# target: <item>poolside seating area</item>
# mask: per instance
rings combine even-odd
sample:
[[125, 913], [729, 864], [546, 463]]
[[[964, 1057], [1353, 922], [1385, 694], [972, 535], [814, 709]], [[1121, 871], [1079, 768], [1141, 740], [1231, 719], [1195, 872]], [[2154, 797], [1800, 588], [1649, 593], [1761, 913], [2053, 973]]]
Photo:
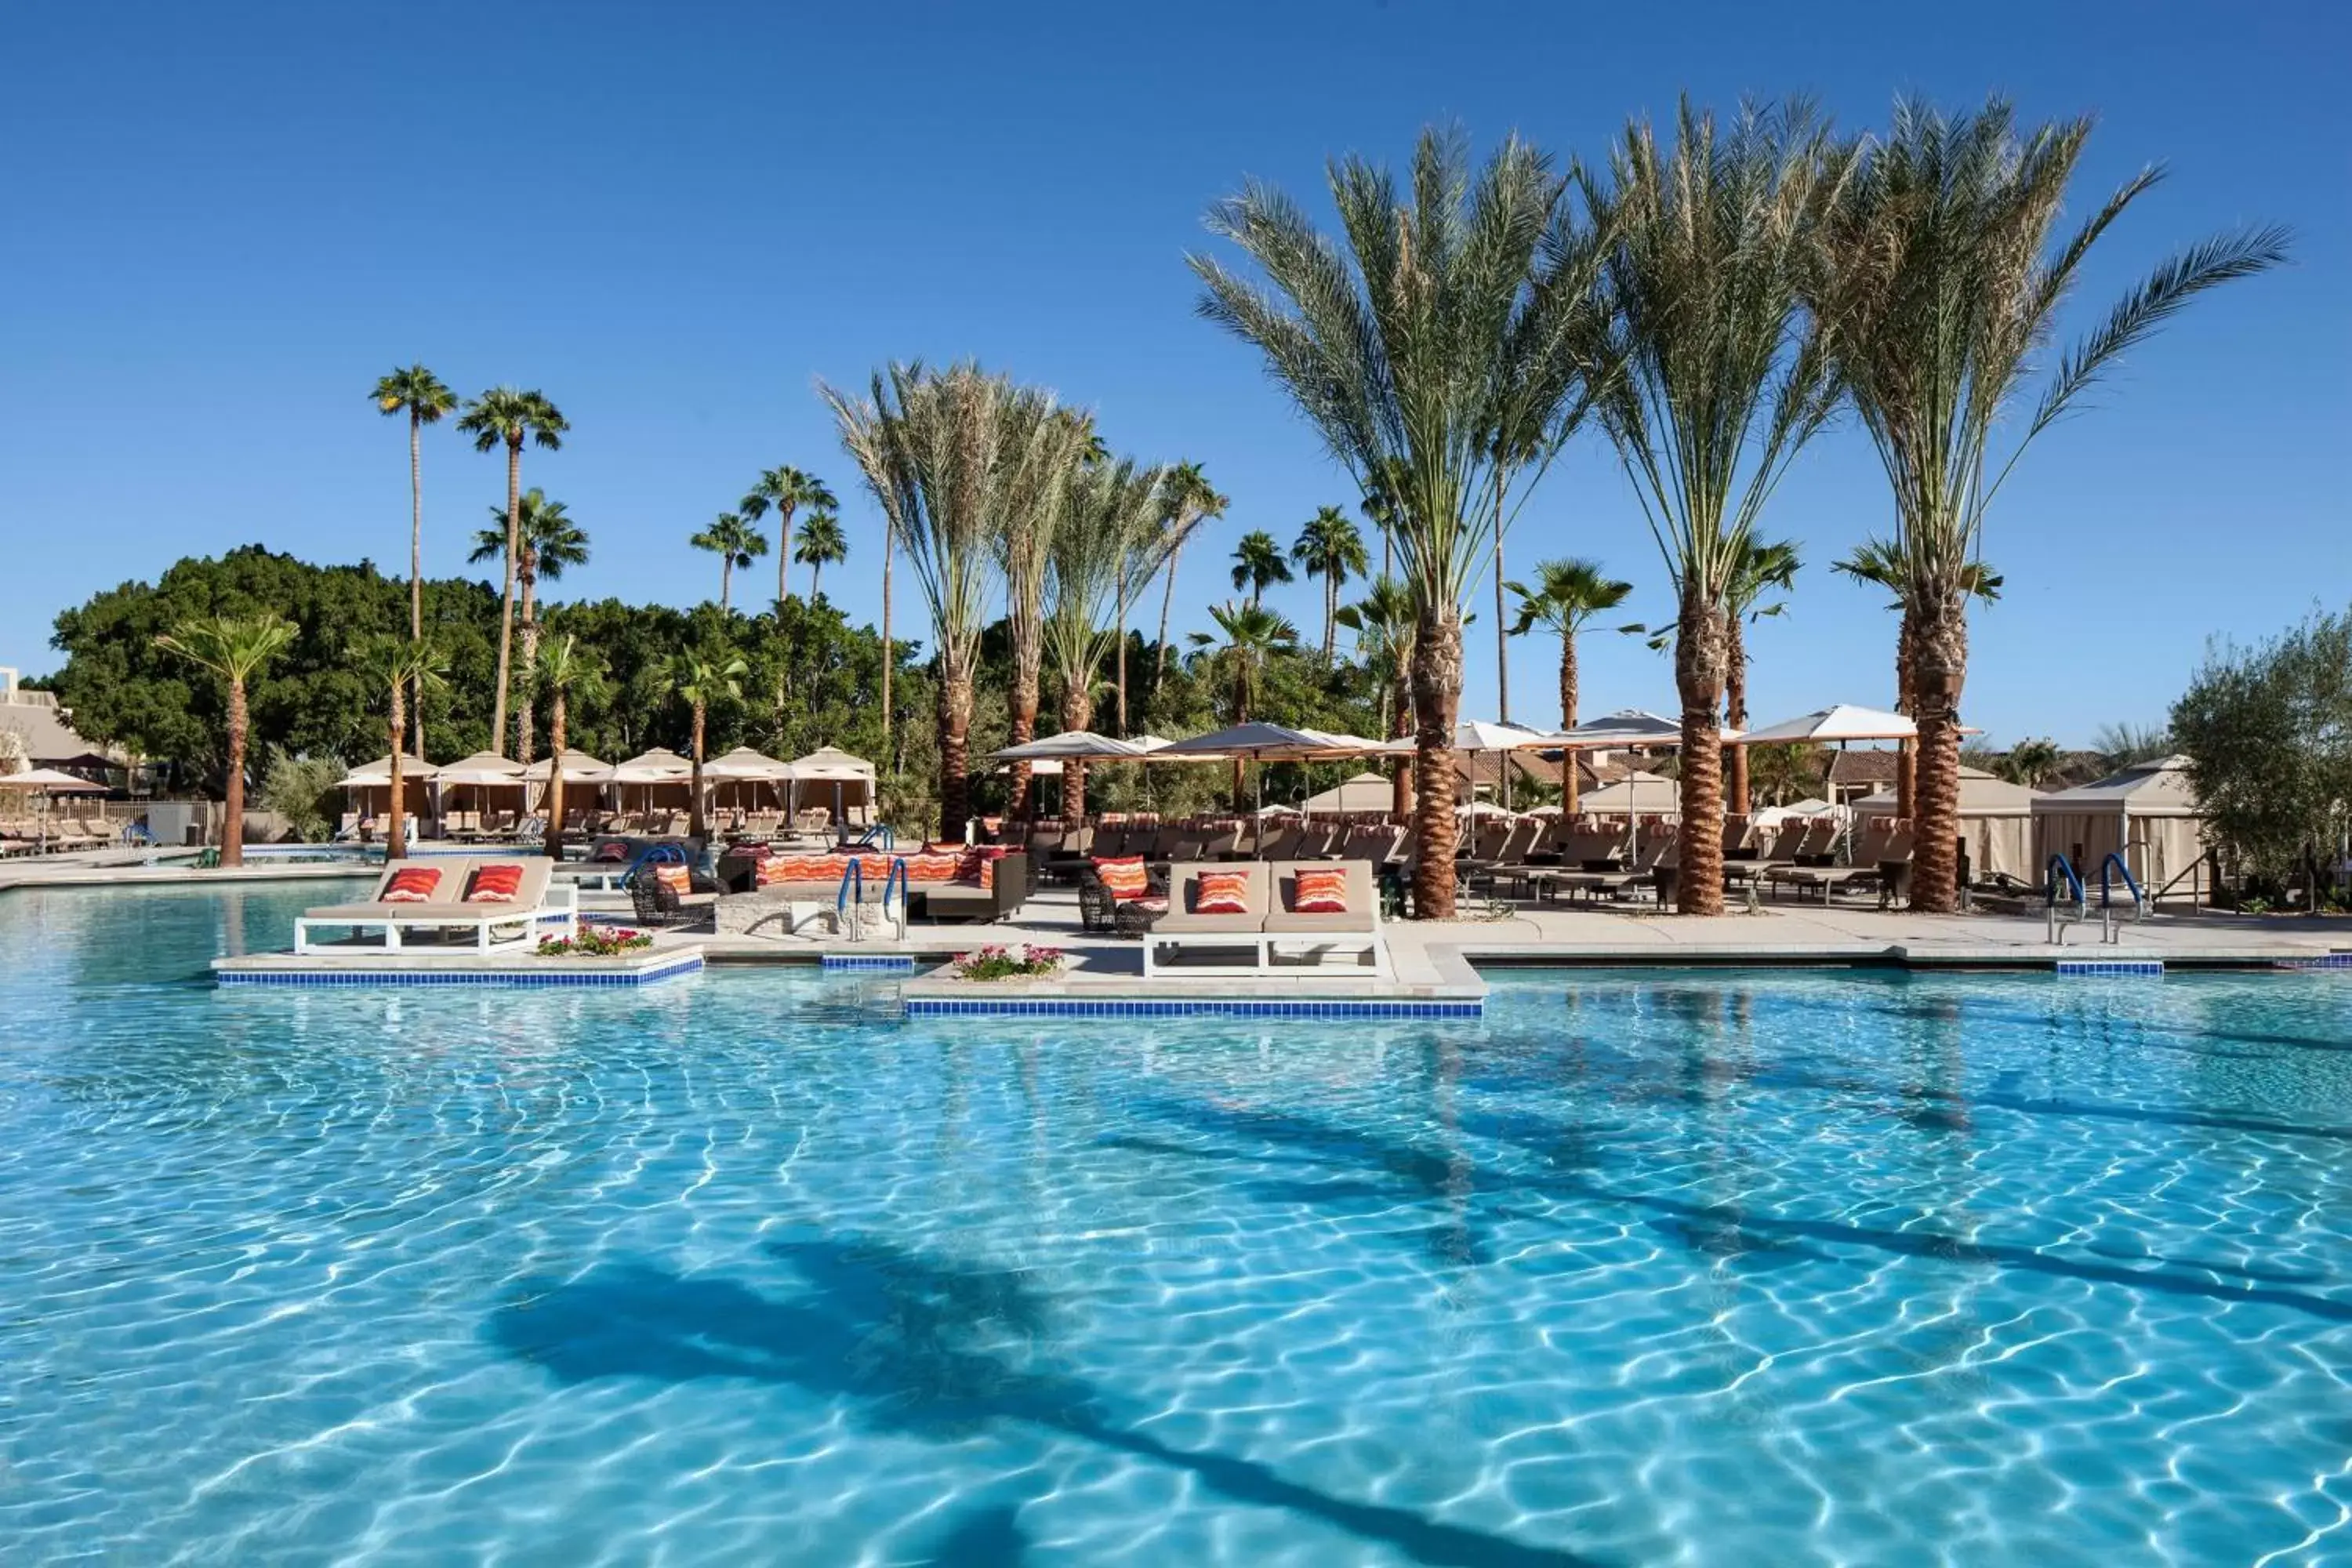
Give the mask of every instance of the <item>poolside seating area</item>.
[[1370, 866], [1363, 860], [1320, 862], [1266, 860], [1231, 865], [1188, 864], [1174, 868], [1164, 913], [1142, 933], [1145, 978], [1162, 973], [1268, 977], [1287, 972], [1327, 970], [1334, 961], [1384, 981], [1393, 976]]
[[[553, 879], [554, 862], [543, 857], [490, 855], [398, 861], [386, 865], [367, 900], [310, 909], [295, 921], [295, 954], [307, 955], [326, 948], [397, 954], [422, 946], [486, 954], [532, 949], [545, 937], [572, 938], [579, 933], [575, 890]], [[342, 942], [321, 942], [322, 930], [350, 932]], [[365, 945], [356, 940], [371, 931], [381, 934], [379, 942]]]
[[0, 858], [27, 857], [41, 854], [71, 853], [121, 844], [126, 825], [102, 816], [78, 817], [67, 813], [55, 813], [44, 823], [33, 816], [0, 817]]

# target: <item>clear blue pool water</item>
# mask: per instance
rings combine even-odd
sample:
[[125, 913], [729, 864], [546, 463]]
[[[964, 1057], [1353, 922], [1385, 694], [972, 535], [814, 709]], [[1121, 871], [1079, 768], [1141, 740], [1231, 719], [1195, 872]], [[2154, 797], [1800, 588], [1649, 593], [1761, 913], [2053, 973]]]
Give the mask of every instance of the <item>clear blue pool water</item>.
[[0, 1559], [11, 1563], [1298, 1564], [2316, 1563], [2352, 1554], [2352, 979], [2305, 974], [2107, 982], [1801, 973], [1507, 973], [1483, 1025], [1296, 1026], [895, 1020], [889, 979], [723, 973], [648, 993], [215, 993], [203, 962], [238, 944], [278, 946], [311, 889], [0, 895]]

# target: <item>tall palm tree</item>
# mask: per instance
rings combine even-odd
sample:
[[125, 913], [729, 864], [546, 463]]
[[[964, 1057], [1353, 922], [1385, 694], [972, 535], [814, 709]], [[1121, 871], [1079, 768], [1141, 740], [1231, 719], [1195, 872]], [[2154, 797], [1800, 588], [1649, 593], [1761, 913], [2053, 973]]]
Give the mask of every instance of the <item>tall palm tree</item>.
[[1388, 172], [1353, 157], [1332, 164], [1328, 181], [1346, 244], [1318, 234], [1298, 205], [1276, 189], [1255, 184], [1211, 211], [1209, 227], [1247, 252], [1270, 286], [1261, 288], [1202, 255], [1190, 259], [1206, 289], [1201, 313], [1259, 348], [1271, 372], [1367, 496], [1378, 489], [1392, 508], [1393, 552], [1419, 617], [1412, 655], [1419, 781], [1414, 909], [1426, 917], [1450, 916], [1454, 901], [1454, 735], [1461, 695], [1464, 599], [1488, 561], [1497, 489], [1541, 477], [1545, 461], [1509, 470], [1496, 461], [1498, 432], [1544, 431], [1547, 459], [1564, 415], [1599, 365], [1593, 279], [1599, 251], [1565, 201], [1565, 183], [1543, 154], [1513, 138], [1473, 175], [1463, 137], [1430, 130], [1419, 141], [1406, 198]]
[[1248, 604], [1255, 608], [1261, 604], [1263, 592], [1269, 585], [1290, 583], [1295, 576], [1277, 542], [1269, 531], [1255, 531], [1244, 536], [1234, 552], [1231, 578], [1235, 590], [1248, 590]]
[[[457, 396], [431, 372], [420, 363], [380, 376], [372, 396], [384, 416], [408, 414], [412, 491], [411, 603], [412, 641], [423, 642], [422, 585], [421, 431], [424, 425], [436, 423], [457, 409]], [[424, 754], [422, 692], [416, 693], [414, 751], [421, 758]], [[396, 740], [392, 749], [396, 755], [402, 748]]]
[[352, 649], [352, 665], [361, 675], [388, 694], [386, 734], [391, 756], [388, 763], [390, 803], [387, 813], [385, 858], [403, 858], [406, 853], [404, 762], [404, 706], [412, 691], [419, 701], [425, 689], [446, 688], [448, 668], [447, 656], [432, 641], [402, 639], [392, 634], [375, 633], [360, 639]]
[[[536, 673], [540, 634], [538, 588], [541, 581], [558, 581], [567, 568], [585, 564], [589, 558], [589, 538], [569, 516], [563, 502], [551, 500], [536, 486], [522, 496], [516, 511], [515, 537], [520, 551], [509, 572], [517, 583], [520, 604], [520, 654], [516, 707], [517, 760], [528, 763], [534, 756]], [[478, 563], [501, 553], [506, 541], [497, 528], [479, 531], [469, 560]]]
[[2053, 739], [2028, 737], [2012, 745], [1993, 771], [2011, 783], [2030, 788], [2034, 787], [2057, 768], [2063, 755]]
[[[1506, 585], [1517, 601], [1517, 616], [1508, 629], [1512, 636], [1527, 636], [1540, 625], [1560, 638], [1559, 692], [1563, 730], [1577, 724], [1579, 677], [1576, 639], [1592, 616], [1620, 606], [1632, 592], [1633, 584], [1608, 578], [1598, 563], [1582, 557], [1540, 561], [1535, 570], [1533, 584], [1514, 581]], [[1578, 810], [1579, 782], [1572, 756], [1564, 766], [1562, 812], [1573, 816]]]
[[748, 569], [757, 557], [765, 553], [768, 547], [765, 534], [739, 513], [726, 512], [719, 513], [710, 526], [689, 536], [689, 546], [719, 554], [722, 563], [721, 593], [719, 604], [723, 611], [731, 606], [731, 575], [734, 569]]
[[508, 503], [506, 510], [505, 573], [490, 744], [504, 755], [519, 563], [521, 492], [520, 477], [521, 452], [527, 439], [548, 450], [559, 449], [570, 426], [551, 402], [537, 390], [524, 391], [502, 384], [468, 402], [457, 427], [474, 437], [478, 451], [490, 452], [503, 442], [508, 455]]
[[2153, 168], [2129, 178], [2076, 231], [2061, 240], [2056, 226], [2091, 125], [2086, 118], [2020, 130], [2011, 105], [1993, 98], [1980, 110], [1948, 118], [1923, 101], [1898, 100], [1890, 130], [1867, 155], [1824, 226], [1811, 290], [1831, 354], [1884, 464], [1895, 499], [1912, 634], [1919, 758], [1911, 907], [1938, 912], [1958, 908], [1959, 702], [1967, 668], [1967, 570], [1978, 557], [1986, 510], [2021, 454], [2129, 351], [2203, 291], [2276, 265], [2286, 257], [2286, 231], [2273, 226], [2209, 239], [2167, 260], [2121, 298], [2103, 322], [2060, 357], [2002, 458], [1991, 458], [1996, 430], [2032, 379], [2086, 255], [2116, 218], [2159, 177]]
[[1198, 463], [1187, 461], [1173, 466], [1162, 487], [1168, 512], [1164, 523], [1163, 599], [1159, 619], [1154, 677], [1155, 695], [1164, 679], [1169, 647], [1169, 624], [1180, 554], [1194, 531], [1206, 521], [1223, 516], [1231, 500], [1210, 485]]
[[[1069, 731], [1090, 729], [1094, 721], [1093, 696], [1105, 653], [1118, 633], [1115, 623], [1106, 636], [1106, 612], [1114, 611], [1122, 574], [1131, 570], [1146, 580], [1157, 569], [1169, 538], [1164, 523], [1166, 502], [1160, 489], [1170, 471], [1127, 458], [1084, 467], [1072, 479], [1066, 524], [1055, 531], [1051, 552], [1044, 634], [1045, 651], [1063, 692], [1061, 725]], [[1074, 827], [1084, 820], [1087, 775], [1082, 759], [1063, 762], [1061, 799], [1064, 820]]]
[[[1907, 715], [1916, 715], [1914, 673], [1915, 623], [1907, 607], [1911, 597], [1907, 590], [1908, 556], [1893, 541], [1873, 538], [1864, 541], [1847, 557], [1832, 563], [1832, 570], [1895, 595], [1891, 606], [1899, 616], [1895, 656], [1895, 711]], [[1910, 822], [1916, 805], [1916, 741], [1899, 741], [1895, 783], [1896, 817]], [[1964, 574], [1964, 589], [1969, 596], [1988, 604], [1999, 601], [2003, 577], [1979, 558]]]
[[[1385, 574], [1373, 581], [1364, 599], [1336, 611], [1337, 624], [1358, 634], [1358, 650], [1373, 674], [1382, 681], [1382, 727], [1389, 739], [1402, 739], [1414, 733], [1412, 679], [1412, 639], [1419, 621], [1408, 588]], [[1413, 809], [1412, 768], [1399, 762], [1392, 775], [1392, 814], [1402, 818], [1410, 815]]]
[[595, 654], [581, 647], [575, 636], [566, 635], [552, 640], [543, 652], [538, 669], [539, 682], [550, 703], [550, 773], [544, 804], [546, 856], [560, 863], [562, 858], [565, 815], [563, 763], [568, 742], [568, 712], [571, 700], [593, 700], [604, 691], [604, 665]]
[[219, 616], [191, 618], [178, 623], [171, 633], [156, 637], [155, 645], [221, 677], [226, 688], [226, 766], [220, 865], [232, 868], [242, 863], [245, 758], [249, 736], [248, 686], [299, 635], [297, 626], [272, 612], [244, 617]]
[[1819, 216], [1853, 161], [1801, 104], [1775, 111], [1746, 104], [1727, 127], [1684, 103], [1671, 150], [1663, 153], [1647, 124], [1632, 124], [1612, 153], [1611, 182], [1585, 182], [1598, 221], [1613, 230], [1603, 285], [1630, 351], [1623, 370], [1597, 402], [1602, 423], [1633, 483], [1675, 590], [1675, 663], [1681, 710], [1679, 910], [1695, 915], [1723, 910], [1721, 705], [1727, 675], [1727, 599], [1762, 509], [1792, 458], [1830, 416], [1838, 391], [1825, 354], [1803, 311], [1799, 289]]
[[823, 565], [845, 562], [848, 546], [836, 512], [828, 509], [812, 511], [800, 524], [794, 553], [794, 562], [810, 566], [810, 602], [813, 605], [818, 598]]
[[[1098, 444], [1090, 418], [1076, 411], [1056, 408], [1033, 434], [1024, 426], [1003, 460], [1032, 472], [1005, 487], [992, 518], [989, 542], [1004, 583], [1006, 640], [1011, 676], [1008, 696], [1008, 744], [1022, 745], [1035, 737], [1045, 647], [1045, 603], [1053, 548], [1058, 533], [1068, 525], [1067, 504], [1070, 486]], [[1006, 806], [1008, 817], [1025, 821], [1032, 814], [1032, 766], [1017, 761], [1012, 767]]]
[[[779, 570], [778, 601], [788, 598], [788, 565], [791, 560], [794, 517], [801, 509], [834, 510], [838, 504], [835, 495], [821, 479], [789, 465], [762, 471], [737, 509], [747, 520], [759, 521], [772, 508], [777, 514]], [[887, 633], [887, 594], [886, 583], [885, 637]]]
[[[1216, 634], [1194, 633], [1190, 638], [1212, 670], [1228, 682], [1232, 697], [1230, 721], [1236, 725], [1248, 722], [1268, 664], [1276, 654], [1297, 648], [1297, 630], [1287, 619], [1254, 603], [1229, 603], [1209, 606], [1209, 614], [1218, 629]], [[1233, 763], [1232, 787], [1235, 812], [1245, 811], [1244, 763], [1237, 756]]]
[[1325, 505], [1303, 527], [1289, 556], [1310, 579], [1321, 579], [1324, 595], [1324, 628], [1321, 656], [1328, 666], [1334, 659], [1336, 615], [1339, 591], [1351, 576], [1369, 576], [1369, 555], [1360, 530], [1340, 508]]
[[980, 637], [985, 623], [992, 540], [1009, 519], [1026, 515], [1049, 498], [1040, 492], [1066, 478], [1066, 468], [1044, 460], [1067, 446], [1069, 426], [1050, 396], [966, 363], [936, 373], [919, 363], [892, 364], [874, 376], [866, 397], [848, 396], [821, 383], [818, 390], [835, 414], [845, 448], [857, 464], [897, 542], [906, 547], [931, 616], [937, 677], [942, 836], [960, 837], [969, 812], [969, 737]]
[[676, 695], [689, 704], [691, 715], [690, 754], [691, 764], [689, 836], [698, 839], [707, 837], [703, 780], [708, 711], [716, 703], [740, 700], [740, 680], [749, 671], [745, 660], [722, 645], [706, 649], [684, 649], [671, 656], [666, 666], [667, 679]]
[[[1793, 542], [1763, 542], [1750, 538], [1736, 563], [1725, 598], [1725, 723], [1731, 729], [1744, 731], [1748, 726], [1746, 626], [1761, 617], [1780, 615], [1785, 612], [1785, 600], [1765, 601], [1768, 595], [1790, 591], [1801, 563]], [[1748, 748], [1736, 744], [1724, 748], [1726, 758], [1727, 812], [1745, 817], [1750, 810]]]

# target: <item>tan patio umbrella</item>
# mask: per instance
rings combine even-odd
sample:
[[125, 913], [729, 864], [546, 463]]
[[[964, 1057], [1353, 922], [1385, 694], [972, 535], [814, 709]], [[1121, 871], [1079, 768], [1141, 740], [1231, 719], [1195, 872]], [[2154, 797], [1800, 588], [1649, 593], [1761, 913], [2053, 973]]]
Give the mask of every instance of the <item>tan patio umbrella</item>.
[[107, 787], [55, 769], [40, 768], [22, 773], [0, 776], [0, 789], [35, 794], [39, 803], [37, 814], [37, 852], [46, 853], [47, 842], [46, 831], [51, 797], [58, 794], [105, 794]]

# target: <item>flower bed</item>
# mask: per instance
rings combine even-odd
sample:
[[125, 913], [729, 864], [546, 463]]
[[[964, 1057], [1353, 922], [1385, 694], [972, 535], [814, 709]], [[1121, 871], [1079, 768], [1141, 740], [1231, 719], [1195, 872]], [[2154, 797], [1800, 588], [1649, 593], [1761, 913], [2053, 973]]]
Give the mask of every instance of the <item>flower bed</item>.
[[952, 964], [959, 977], [968, 981], [989, 982], [1046, 976], [1058, 973], [1065, 960], [1061, 950], [1043, 946], [991, 944], [955, 957]]
[[541, 941], [537, 949], [538, 956], [607, 958], [620, 956], [653, 946], [651, 934], [623, 928], [607, 929], [584, 923], [574, 939], [549, 938]]

